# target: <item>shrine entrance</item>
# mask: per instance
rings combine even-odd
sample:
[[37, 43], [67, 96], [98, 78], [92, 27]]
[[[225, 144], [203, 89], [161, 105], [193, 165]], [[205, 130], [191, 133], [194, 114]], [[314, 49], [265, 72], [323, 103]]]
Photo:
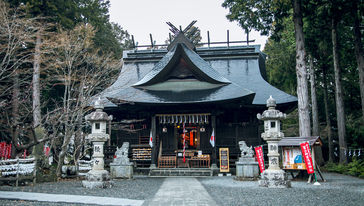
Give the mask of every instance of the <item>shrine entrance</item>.
[[185, 126], [184, 130], [183, 127], [179, 126], [175, 126], [176, 131], [177, 129], [176, 136], [178, 144], [178, 150], [184, 149], [184, 146], [186, 150], [199, 150], [200, 148], [200, 126]]
[[[202, 114], [165, 114], [157, 115], [161, 130], [160, 137], [160, 141], [158, 159], [158, 168], [210, 168], [211, 150], [205, 149], [211, 147], [208, 143], [210, 128], [209, 122], [210, 114], [204, 113]], [[205, 131], [208, 127], [209, 132]]]

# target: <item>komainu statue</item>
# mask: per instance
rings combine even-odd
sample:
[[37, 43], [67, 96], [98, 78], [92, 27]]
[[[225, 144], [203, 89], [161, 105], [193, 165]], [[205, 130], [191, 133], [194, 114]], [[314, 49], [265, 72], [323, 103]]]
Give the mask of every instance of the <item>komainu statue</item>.
[[128, 154], [129, 146], [129, 142], [124, 142], [121, 148], [117, 148], [117, 150], [115, 154], [115, 157], [112, 163], [110, 163], [110, 171], [112, 178], [127, 178], [131, 179], [133, 176], [133, 163], [129, 161]]
[[116, 156], [113, 161], [113, 165], [129, 165], [130, 163], [128, 156], [129, 148], [129, 142], [124, 142], [121, 148], [117, 148], [115, 155]]
[[239, 147], [241, 151], [241, 157], [254, 157], [254, 152], [252, 148], [252, 146], [248, 147], [245, 142], [246, 141], [239, 141]]

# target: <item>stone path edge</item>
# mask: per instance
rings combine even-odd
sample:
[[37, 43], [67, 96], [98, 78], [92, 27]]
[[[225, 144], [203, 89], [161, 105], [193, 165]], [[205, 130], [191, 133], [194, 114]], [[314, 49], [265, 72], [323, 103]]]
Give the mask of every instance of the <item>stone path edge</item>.
[[141, 206], [144, 202], [144, 200], [134, 200], [122, 198], [105, 197], [89, 196], [73, 195], [53, 194], [43, 193], [21, 192], [16, 192], [0, 191], [0, 199], [15, 200], [21, 200], [34, 201], [45, 202], [68, 203], [92, 204], [101, 205], [120, 205]]

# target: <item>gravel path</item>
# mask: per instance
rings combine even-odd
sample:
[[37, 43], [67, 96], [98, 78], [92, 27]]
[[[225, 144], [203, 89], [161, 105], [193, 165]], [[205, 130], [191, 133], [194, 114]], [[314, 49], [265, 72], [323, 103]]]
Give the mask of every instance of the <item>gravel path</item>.
[[327, 180], [327, 182], [321, 182], [321, 186], [315, 186], [304, 181], [292, 181], [292, 188], [284, 189], [271, 189], [259, 187], [258, 182], [250, 181], [237, 181], [233, 180], [233, 177], [223, 177], [199, 178], [199, 180], [216, 202], [220, 205], [271, 205], [328, 205], [332, 206], [337, 205], [364, 205], [364, 180], [358, 178], [337, 174], [325, 173], [324, 176]]
[[[327, 205], [331, 206], [340, 205], [364, 205], [364, 180], [349, 176], [331, 173], [325, 173], [324, 175], [328, 182], [321, 182], [321, 186], [315, 186], [304, 181], [292, 181], [292, 188], [286, 189], [271, 189], [259, 187], [257, 181], [236, 181], [231, 177], [211, 177], [197, 178], [218, 205], [306, 205]], [[45, 183], [37, 184], [33, 187], [29, 186], [12, 187], [8, 186], [0, 186], [0, 191], [12, 191], [35, 192], [59, 194], [85, 195], [123, 198], [139, 200], [151, 200], [159, 189], [165, 178], [136, 177], [134, 180], [116, 180], [113, 188], [103, 189], [87, 189], [82, 187], [80, 181], [64, 181], [56, 183]], [[50, 203], [26, 201], [4, 200], [0, 200], [0, 205], [49, 205], [53, 206], [68, 205], [81, 205], [79, 204]]]
[[[155, 178], [141, 177], [137, 177], [131, 180], [114, 180], [115, 185], [111, 188], [101, 189], [91, 189], [83, 188], [81, 182], [73, 180], [69, 181], [64, 181], [56, 183], [41, 183], [34, 186], [22, 186], [18, 187], [6, 186], [0, 186], [0, 191], [11, 191], [34, 192], [44, 193], [59, 194], [65, 194], [80, 195], [93, 196], [112, 197], [139, 200], [151, 199], [156, 193], [163, 182], [164, 178]], [[24, 200], [22, 204], [18, 202], [22, 201], [8, 201], [0, 200], [0, 205], [11, 203], [12, 204], [14, 203], [18, 205], [24, 205]], [[66, 205], [59, 203], [51, 203], [45, 204], [38, 202], [34, 205]], [[27, 204], [32, 202], [27, 202]]]

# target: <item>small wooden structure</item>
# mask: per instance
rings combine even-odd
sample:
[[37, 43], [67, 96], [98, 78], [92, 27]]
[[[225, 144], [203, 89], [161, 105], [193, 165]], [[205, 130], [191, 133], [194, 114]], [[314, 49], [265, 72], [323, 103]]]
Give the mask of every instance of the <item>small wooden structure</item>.
[[[315, 172], [317, 171], [319, 174], [322, 180], [325, 181], [320, 170], [319, 166], [316, 164], [315, 153], [314, 151], [315, 147], [320, 147], [322, 146], [322, 142], [319, 136], [311, 136], [307, 137], [286, 137], [279, 141], [278, 146], [282, 147], [282, 157], [283, 169], [292, 173], [293, 175], [293, 171], [306, 171], [306, 166], [302, 157], [302, 155], [300, 145], [303, 142], [307, 142], [309, 143], [312, 159]], [[311, 174], [309, 177], [309, 183], [311, 180]]]

